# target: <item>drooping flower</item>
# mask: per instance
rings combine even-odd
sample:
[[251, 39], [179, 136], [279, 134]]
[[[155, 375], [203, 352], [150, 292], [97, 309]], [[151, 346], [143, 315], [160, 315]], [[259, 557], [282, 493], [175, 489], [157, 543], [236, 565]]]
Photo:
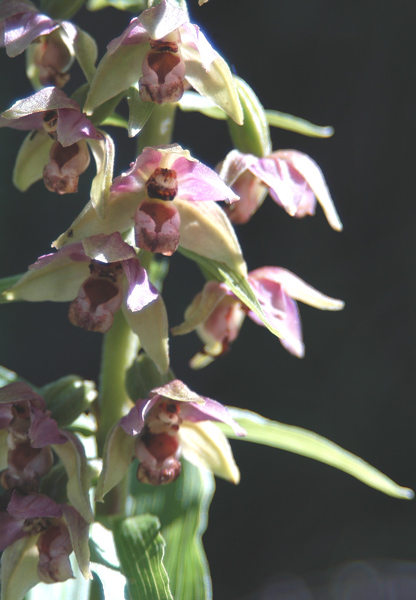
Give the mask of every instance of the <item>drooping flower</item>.
[[[14, 557], [14, 562], [23, 580], [27, 582], [28, 588], [32, 587], [38, 582], [30, 577], [25, 577], [24, 566], [24, 558], [25, 554], [36, 552], [38, 556], [37, 571], [37, 580], [47, 583], [61, 582], [74, 577], [69, 558], [70, 554], [74, 551], [81, 572], [86, 579], [92, 578], [89, 568], [89, 560], [88, 537], [89, 524], [73, 507], [67, 504], [58, 504], [50, 498], [42, 494], [26, 494], [14, 489], [6, 506], [0, 513], [0, 551], [4, 551], [2, 561], [7, 562], [9, 558], [9, 554]], [[13, 579], [16, 579], [16, 572], [11, 576], [6, 572], [2, 579], [5, 594], [9, 585], [13, 586]]]
[[[300, 318], [296, 300], [300, 301], [323, 310], [341, 310], [345, 304], [341, 301], [324, 295], [287, 270], [279, 267], [263, 267], [249, 272], [248, 279], [267, 320], [281, 334], [280, 341], [287, 351], [299, 357], [304, 357], [304, 348]], [[203, 351], [192, 358], [191, 365], [195, 368], [200, 368], [207, 365], [216, 357], [227, 351], [228, 347], [237, 337], [246, 314], [259, 325], [264, 325], [256, 314], [243, 305], [224, 283], [209, 281], [186, 310], [184, 323], [172, 329], [172, 334], [181, 335], [195, 330], [204, 344]]]
[[68, 480], [66, 492], [68, 499], [86, 521], [92, 521], [92, 513], [89, 501], [85, 453], [82, 445], [73, 433], [60, 429], [48, 410], [44, 399], [32, 390], [30, 386], [22, 382], [15, 382], [0, 388], [0, 424], [1, 484], [7, 490], [17, 489], [23, 493], [29, 494], [38, 492], [42, 478], [49, 472], [53, 464], [52, 451], [60, 458], [67, 472]]
[[70, 77], [68, 72], [76, 57], [88, 79], [92, 66], [96, 60], [97, 52], [94, 42], [90, 36], [68, 21], [58, 21], [40, 13], [37, 7], [28, 0], [3, 0], [0, 4], [0, 46], [5, 47], [8, 57], [14, 57], [28, 49], [27, 64], [27, 74], [35, 88], [43, 86], [51, 86], [63, 87]]
[[97, 498], [101, 499], [109, 490], [121, 480], [134, 457], [139, 460], [137, 476], [141, 482], [157, 485], [170, 483], [179, 476], [181, 469], [180, 457], [182, 456], [196, 465], [211, 469], [213, 473], [238, 484], [240, 475], [227, 440], [214, 422], [223, 422], [230, 426], [238, 436], [244, 436], [246, 432], [233, 420], [228, 411], [223, 405], [209, 398], [201, 396], [192, 391], [181, 380], [174, 380], [166, 385], [153, 389], [146, 399], [138, 400], [130, 412], [118, 422], [109, 435], [104, 453], [103, 470], [97, 486]]
[[168, 364], [168, 336], [166, 311], [162, 298], [149, 281], [146, 271], [141, 266], [134, 249], [122, 240], [120, 233], [116, 232], [108, 236], [100, 234], [70, 245], [57, 252], [40, 257], [19, 280], [16, 284], [4, 294], [8, 300], [45, 301], [70, 301], [69, 316], [71, 323], [90, 331], [105, 332], [110, 329], [115, 314], [120, 308], [133, 331], [139, 335], [141, 343], [162, 371], [166, 371]]
[[239, 124], [243, 123], [243, 114], [231, 73], [226, 63], [212, 47], [197, 26], [190, 24], [187, 13], [165, 0], [162, 0], [158, 5], [146, 10], [138, 17], [133, 19], [123, 34], [108, 45], [107, 53], [99, 65], [91, 86], [85, 107], [87, 114], [91, 114], [95, 107], [138, 82], [141, 100], [159, 103], [174, 102], [180, 99], [187, 83], [201, 94], [209, 98]]
[[289, 215], [299, 218], [315, 214], [317, 199], [321, 206], [331, 227], [338, 231], [342, 230], [342, 224], [337, 213], [321, 170], [314, 160], [305, 154], [294, 150], [279, 150], [264, 158], [259, 158], [250, 154], [243, 154], [236, 150], [232, 150], [227, 156], [220, 167], [219, 173], [222, 178], [240, 197], [240, 201], [234, 206], [228, 207], [228, 215], [233, 222], [239, 224], [246, 223], [260, 207], [268, 192], [274, 201], [283, 208]]
[[[17, 158], [14, 173], [14, 183], [22, 191], [27, 190], [34, 182], [43, 177], [47, 189], [61, 194], [77, 192], [79, 175], [87, 169], [90, 159], [87, 142], [90, 146], [97, 163], [97, 175], [92, 187], [98, 186], [98, 179], [102, 180], [103, 174], [98, 171], [112, 171], [112, 165], [103, 164], [108, 160], [112, 161], [111, 152], [108, 151], [108, 138], [103, 132], [99, 132], [81, 111], [77, 102], [68, 98], [64, 92], [55, 87], [47, 87], [28, 97], [18, 101], [9, 109], [1, 114], [0, 127], [9, 127], [21, 130], [33, 130], [23, 143]], [[100, 195], [101, 190], [96, 190], [96, 195]], [[95, 198], [95, 207], [100, 200]]]
[[224, 183], [215, 172], [190, 156], [189, 152], [174, 144], [156, 148], [146, 147], [128, 171], [114, 180], [107, 203], [107, 213], [105, 219], [98, 219], [92, 206], [88, 205], [65, 234], [58, 239], [55, 245], [61, 247], [68, 243], [99, 233], [124, 232], [134, 227], [136, 244], [139, 248], [171, 256], [179, 244], [195, 252], [228, 264], [235, 269], [245, 273], [245, 266], [234, 231], [222, 209], [215, 205], [215, 201], [223, 200], [233, 202], [239, 199]]

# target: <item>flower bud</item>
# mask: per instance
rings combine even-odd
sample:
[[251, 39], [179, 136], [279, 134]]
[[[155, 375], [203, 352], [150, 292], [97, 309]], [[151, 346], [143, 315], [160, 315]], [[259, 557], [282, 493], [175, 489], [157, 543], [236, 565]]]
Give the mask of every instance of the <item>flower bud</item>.
[[51, 411], [51, 415], [57, 422], [60, 428], [70, 425], [80, 414], [86, 410], [96, 397], [97, 393], [93, 382], [86, 380], [74, 375], [69, 375], [47, 385], [42, 388], [41, 393], [46, 402], [47, 408]]

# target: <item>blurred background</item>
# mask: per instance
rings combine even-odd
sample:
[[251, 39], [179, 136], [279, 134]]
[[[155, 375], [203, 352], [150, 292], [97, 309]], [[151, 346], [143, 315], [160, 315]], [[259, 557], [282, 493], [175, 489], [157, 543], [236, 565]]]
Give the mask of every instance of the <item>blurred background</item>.
[[[192, 0], [191, 20], [199, 25], [235, 71], [253, 87], [264, 106], [336, 128], [334, 137], [322, 141], [275, 129], [272, 133], [274, 149], [296, 149], [312, 156], [322, 168], [345, 228], [343, 234], [331, 230], [318, 206], [315, 218], [291, 219], [268, 198], [250, 223], [237, 229], [249, 269], [271, 264], [288, 268], [324, 293], [346, 301], [343, 313], [325, 313], [301, 305], [306, 355], [303, 361], [290, 356], [270, 333], [247, 320], [230, 352], [203, 371], [191, 372], [187, 362], [201, 346], [195, 334], [171, 340], [171, 358], [176, 375], [197, 391], [229, 405], [250, 409], [272, 419], [313, 430], [368, 461], [399, 483], [416, 489], [415, 325], [413, 304], [415, 297], [415, 108], [416, 6], [407, 0], [256, 0], [212, 0], [201, 8]], [[215, 600], [408, 600], [416, 598], [416, 503], [388, 498], [343, 473], [303, 457], [237, 440], [232, 446], [243, 477], [238, 488], [219, 480], [210, 512], [210, 527], [203, 538], [212, 573]], [[8, 304], [0, 307], [0, 363], [39, 386], [72, 372], [97, 381], [102, 336], [75, 328], [67, 321], [67, 304]], [[46, 191], [41, 181], [23, 194], [12, 188], [11, 173], [24, 132], [0, 130], [1, 183], [2, 189], [0, 232], [1, 277], [23, 272], [39, 255], [50, 252], [50, 243], [69, 225], [87, 201], [93, 168], [80, 178], [79, 194], [60, 197]], [[213, 168], [232, 147], [224, 124], [197, 114], [178, 114], [174, 139]], [[185, 308], [204, 283], [195, 264], [174, 254], [164, 292], [171, 325], [180, 323]], [[0, 110], [32, 92], [24, 73], [24, 56], [8, 60], [3, 49], [0, 54]], [[132, 15], [111, 9], [92, 14], [83, 9], [76, 22], [98, 38], [101, 58], [107, 43], [124, 29]], [[116, 130], [108, 130], [118, 141], [115, 174], [125, 171], [134, 158], [135, 142]], [[70, 94], [82, 80], [77, 66], [65, 91]]]

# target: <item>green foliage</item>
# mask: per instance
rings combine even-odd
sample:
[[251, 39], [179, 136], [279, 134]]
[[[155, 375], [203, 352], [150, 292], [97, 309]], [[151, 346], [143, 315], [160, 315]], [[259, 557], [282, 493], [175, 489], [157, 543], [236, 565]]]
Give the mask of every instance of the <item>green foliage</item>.
[[148, 513], [157, 514], [161, 523], [161, 532], [166, 542], [166, 551], [164, 563], [169, 576], [171, 593], [175, 599], [186, 600], [210, 600], [212, 596], [209, 569], [202, 543], [202, 535], [206, 528], [208, 510], [214, 490], [214, 479], [211, 472], [199, 469], [182, 459], [182, 473], [176, 481], [166, 486], [154, 487], [140, 483], [135, 478], [132, 482], [132, 513], [137, 514]]
[[386, 494], [398, 498], [411, 499], [415, 496], [412, 490], [399, 486], [386, 476], [360, 458], [323, 437], [310, 431], [295, 426], [291, 426], [267, 419], [250, 411], [233, 408], [229, 410], [233, 417], [247, 432], [247, 436], [239, 439], [230, 428], [222, 423], [217, 424], [229, 437], [257, 443], [285, 450], [314, 459], [339, 469], [355, 477], [364, 483]]

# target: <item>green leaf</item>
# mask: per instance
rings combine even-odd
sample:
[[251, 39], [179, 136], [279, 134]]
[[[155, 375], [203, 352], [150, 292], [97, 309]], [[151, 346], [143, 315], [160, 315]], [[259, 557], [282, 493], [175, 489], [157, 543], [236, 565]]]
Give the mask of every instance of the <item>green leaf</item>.
[[203, 273], [207, 274], [213, 279], [219, 281], [224, 282], [236, 296], [240, 299], [243, 304], [253, 311], [265, 326], [277, 337], [281, 337], [281, 333], [268, 322], [258, 302], [254, 292], [248, 282], [247, 278], [233, 270], [225, 264], [201, 256], [191, 251], [179, 246], [178, 250], [185, 256], [190, 259], [195, 261], [200, 267]]
[[76, 375], [69, 375], [61, 378], [42, 387], [39, 394], [45, 399], [47, 407], [51, 412], [51, 416], [55, 419], [61, 428], [66, 427], [74, 422], [80, 414], [84, 412], [95, 399], [97, 395], [94, 382], [83, 379]]
[[85, 2], [85, 0], [41, 0], [40, 6], [41, 12], [46, 14], [52, 18], [56, 19], [65, 20], [69, 20], [78, 12]]
[[202, 544], [202, 535], [206, 529], [208, 510], [215, 487], [214, 480], [211, 471], [199, 469], [182, 459], [182, 473], [176, 481], [166, 486], [154, 487], [139, 482], [132, 478], [133, 504], [133, 513], [149, 512], [158, 515], [162, 527], [161, 532], [166, 543], [166, 550], [164, 561], [170, 580], [170, 587], [173, 597], [178, 600], [210, 600], [212, 596], [209, 568]]
[[325, 138], [330, 137], [334, 134], [334, 129], [330, 126], [317, 126], [304, 119], [288, 114], [273, 110], [265, 110], [266, 116], [269, 125], [301, 134], [312, 137], [321, 137]]
[[77, 27], [77, 35], [74, 42], [74, 50], [76, 58], [88, 82], [91, 82], [95, 72], [95, 63], [97, 58], [98, 52], [97, 46], [95, 40], [88, 33]]
[[411, 499], [415, 496], [412, 490], [399, 486], [386, 476], [360, 458], [323, 437], [310, 431], [294, 426], [287, 425], [267, 419], [255, 413], [245, 410], [230, 408], [232, 416], [247, 432], [247, 436], [239, 439], [230, 428], [220, 423], [216, 424], [231, 438], [254, 442], [285, 450], [314, 459], [339, 469], [353, 476], [369, 486], [393, 497], [405, 499]]
[[114, 113], [105, 118], [102, 122], [103, 127], [104, 126], [110, 126], [119, 127], [127, 130], [128, 128], [128, 121], [123, 117], [117, 113], [114, 112]]
[[115, 518], [111, 520], [117, 554], [120, 561], [121, 568], [127, 580], [127, 592], [126, 597], [130, 600], [173, 600], [169, 585], [169, 579], [163, 563], [163, 558], [165, 547], [165, 543], [160, 532], [160, 524], [156, 516], [144, 514], [139, 516]]

